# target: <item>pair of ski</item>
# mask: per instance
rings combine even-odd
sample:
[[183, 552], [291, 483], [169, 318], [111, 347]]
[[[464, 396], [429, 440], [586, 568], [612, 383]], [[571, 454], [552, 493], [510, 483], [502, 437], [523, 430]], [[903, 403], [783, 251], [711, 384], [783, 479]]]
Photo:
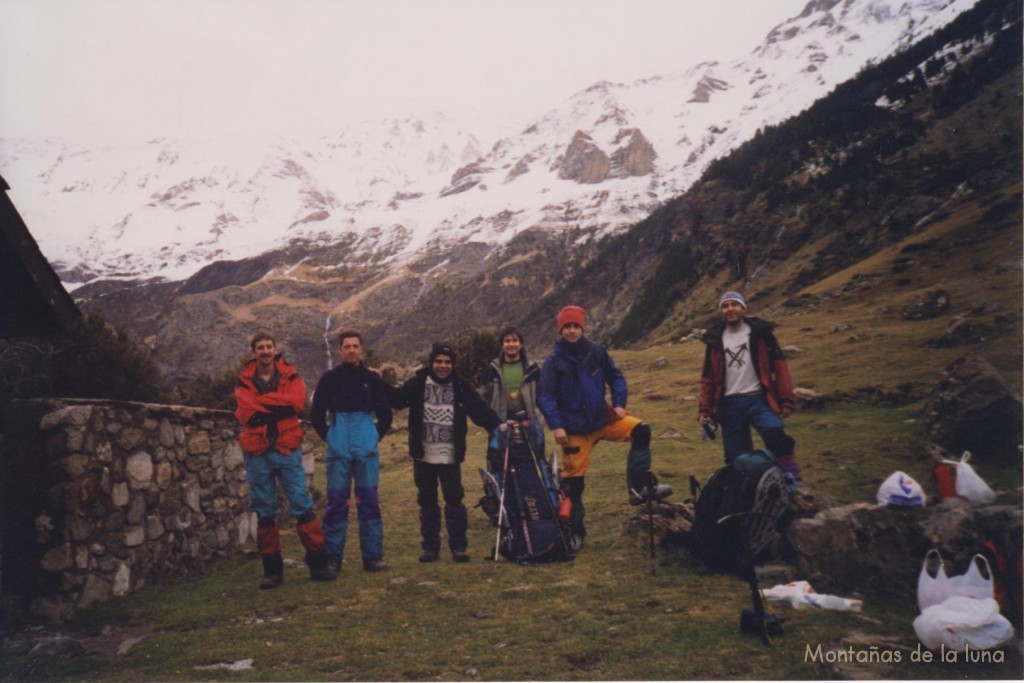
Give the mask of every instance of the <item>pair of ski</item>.
[[[560, 492], [557, 480], [557, 461], [555, 453], [552, 453], [551, 472], [550, 477], [546, 479], [541, 468], [539, 458], [528, 436], [523, 432], [524, 424], [520, 422], [511, 422], [509, 426], [503, 457], [501, 483], [490, 472], [482, 468], [478, 469], [486, 491], [488, 487], [499, 493], [498, 518], [493, 560], [497, 562], [502, 538], [502, 532], [510, 527], [510, 518], [506, 506], [506, 492], [511, 478], [515, 491], [514, 498], [528, 556], [535, 557], [532, 538], [529, 530], [528, 517], [524, 510], [518, 474], [518, 470], [515, 465], [510, 466], [510, 457], [511, 445], [516, 435], [528, 448], [538, 479], [546, 491], [544, 497], [553, 522], [558, 525], [558, 512], [552, 500], [552, 494], [557, 498]], [[564, 534], [560, 532], [557, 535], [563, 552], [567, 557], [571, 555], [570, 548]]]

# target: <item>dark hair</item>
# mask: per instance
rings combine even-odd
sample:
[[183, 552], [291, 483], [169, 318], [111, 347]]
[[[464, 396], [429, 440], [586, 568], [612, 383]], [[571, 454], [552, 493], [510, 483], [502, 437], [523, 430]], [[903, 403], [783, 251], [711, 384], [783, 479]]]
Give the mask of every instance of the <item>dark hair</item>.
[[359, 339], [360, 345], [364, 343], [360, 332], [353, 330], [346, 330], [341, 332], [338, 336], [338, 346], [341, 347], [345, 339], [353, 337]]
[[521, 344], [525, 345], [525, 339], [522, 333], [515, 327], [511, 325], [507, 325], [499, 332], [498, 339], [499, 344], [503, 344], [505, 337], [511, 335], [515, 335]]
[[255, 351], [257, 343], [261, 341], [268, 340], [276, 347], [276, 342], [274, 338], [269, 333], [263, 332], [257, 332], [251, 339], [250, 344], [251, 350]]

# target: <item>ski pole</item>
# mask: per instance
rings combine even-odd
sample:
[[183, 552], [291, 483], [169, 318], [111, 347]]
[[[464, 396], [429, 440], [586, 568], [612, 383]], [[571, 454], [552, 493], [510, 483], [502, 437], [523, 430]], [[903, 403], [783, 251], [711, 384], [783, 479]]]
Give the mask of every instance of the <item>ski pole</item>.
[[513, 466], [511, 470], [511, 474], [512, 478], [515, 482], [516, 492], [515, 498], [520, 519], [522, 526], [528, 554], [534, 558], [534, 553], [525, 511], [523, 508], [521, 495], [522, 491], [518, 479], [518, 470]]
[[[506, 431], [506, 446], [504, 458], [501, 487], [501, 492], [499, 498], [499, 507], [498, 526], [496, 536], [494, 551], [494, 561], [496, 562], [498, 558], [498, 553], [502, 527], [502, 514], [504, 511], [504, 504], [505, 492], [507, 488], [507, 480], [509, 456], [510, 440], [508, 433]], [[507, 513], [504, 520], [507, 522]]]
[[653, 512], [653, 504], [655, 487], [653, 474], [648, 484], [648, 506], [649, 528], [651, 571], [652, 576], [656, 575], [655, 546], [654, 535]]
[[562, 545], [562, 549], [567, 555], [571, 552], [568, 544], [560, 528], [558, 515], [558, 511], [555, 507], [551, 497], [553, 494], [557, 494], [557, 489], [550, 488], [545, 481], [541, 468], [540, 469], [538, 458], [528, 437], [525, 438], [539, 478], [547, 493], [545, 497], [547, 501], [552, 520], [559, 532], [557, 535]]

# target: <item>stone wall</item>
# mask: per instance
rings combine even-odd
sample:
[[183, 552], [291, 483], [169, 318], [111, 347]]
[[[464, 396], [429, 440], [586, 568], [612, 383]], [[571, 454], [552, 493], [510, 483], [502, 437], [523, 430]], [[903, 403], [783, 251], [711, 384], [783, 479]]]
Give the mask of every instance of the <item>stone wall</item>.
[[[3, 532], [0, 583], [4, 593], [27, 596], [34, 614], [56, 620], [70, 618], [79, 607], [139, 590], [144, 585], [198, 573], [211, 561], [254, 546], [256, 517], [248, 511], [248, 491], [242, 453], [237, 441], [239, 426], [230, 412], [174, 406], [108, 401], [40, 399], [12, 403], [0, 448], [0, 518]], [[303, 450], [307, 473], [312, 474], [312, 445], [306, 440]]]

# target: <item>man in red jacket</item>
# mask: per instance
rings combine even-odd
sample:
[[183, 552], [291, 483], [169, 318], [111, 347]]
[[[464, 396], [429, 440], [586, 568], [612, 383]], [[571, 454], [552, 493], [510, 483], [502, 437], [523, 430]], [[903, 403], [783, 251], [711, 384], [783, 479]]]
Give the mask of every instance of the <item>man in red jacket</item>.
[[305, 559], [313, 581], [333, 581], [337, 576], [328, 564], [322, 528], [313, 511], [313, 502], [308, 492], [300, 448], [304, 435], [298, 416], [307, 401], [305, 384], [295, 369], [278, 354], [273, 336], [259, 332], [251, 340], [253, 359], [242, 368], [234, 392], [238, 407], [235, 414], [243, 426], [240, 438], [249, 489], [250, 510], [256, 513], [258, 519], [257, 548], [263, 562], [264, 576], [259, 589], [273, 589], [283, 581], [283, 563], [276, 519], [278, 511], [275, 479], [280, 483], [289, 503], [289, 511], [297, 520], [298, 537], [306, 551]]
[[725, 462], [730, 463], [740, 454], [754, 450], [749, 427], [754, 427], [775, 456], [777, 465], [797, 482], [803, 481], [794, 455], [795, 441], [785, 433], [783, 420], [795, 410], [795, 398], [788, 366], [783, 353], [773, 333], [773, 324], [755, 317], [747, 317], [745, 300], [740, 292], [728, 291], [720, 297], [719, 306], [722, 323], [708, 330], [701, 339], [707, 345], [700, 389], [699, 417], [702, 427], [719, 423], [721, 428]]

